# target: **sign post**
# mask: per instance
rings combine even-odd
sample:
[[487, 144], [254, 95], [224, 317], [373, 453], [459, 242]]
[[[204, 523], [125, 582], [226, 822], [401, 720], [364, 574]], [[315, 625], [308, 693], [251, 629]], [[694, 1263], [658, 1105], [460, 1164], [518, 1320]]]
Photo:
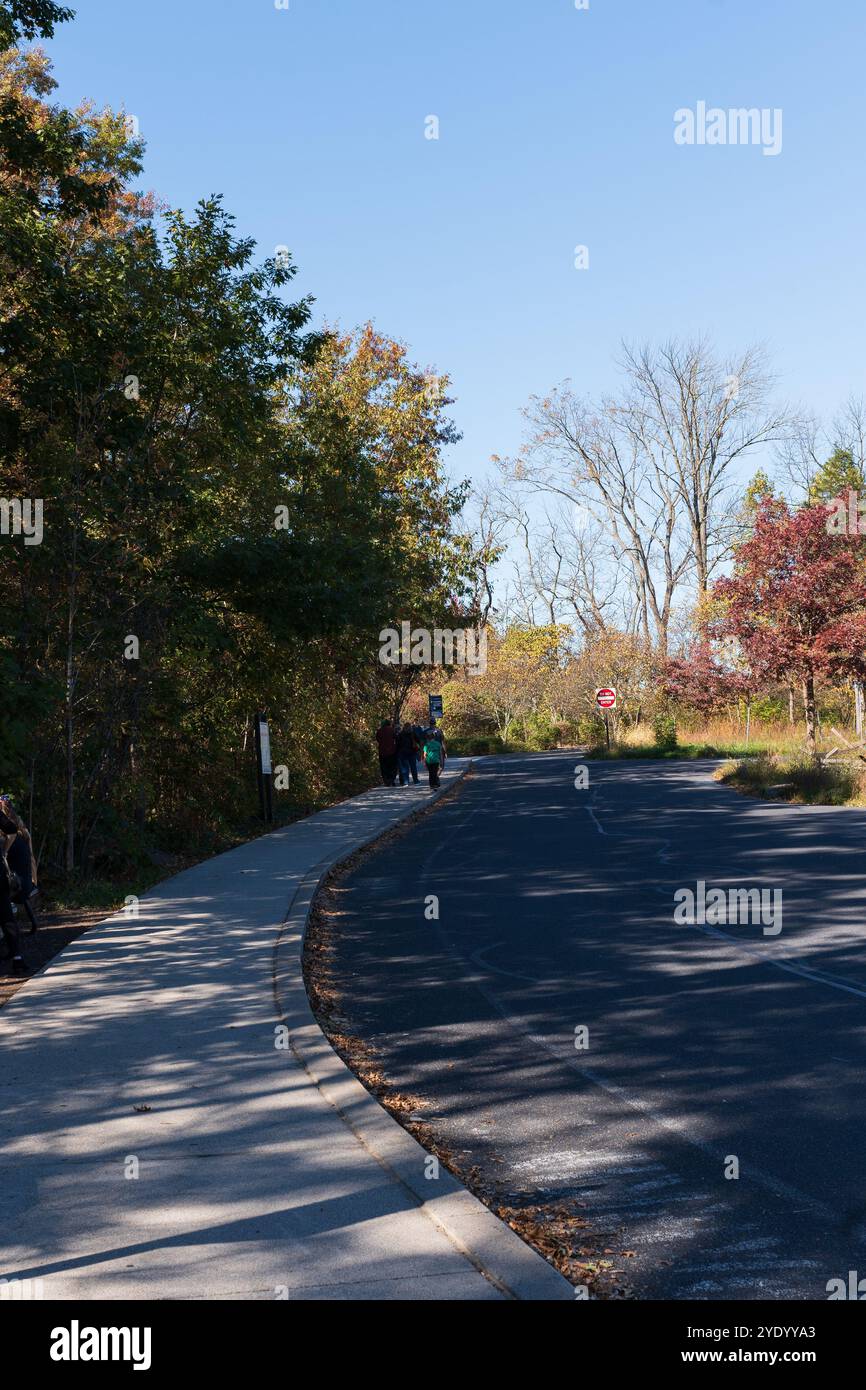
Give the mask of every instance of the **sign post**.
[[617, 700], [617, 693], [615, 688], [606, 687], [596, 690], [596, 704], [604, 713], [607, 751], [610, 749], [609, 709], [615, 709]]
[[434, 719], [441, 719], [443, 716], [443, 697], [440, 695], [429, 695], [428, 699], [429, 705], [429, 716], [431, 724]]
[[255, 717], [255, 740], [260, 808], [262, 819], [269, 824], [273, 822], [272, 783], [273, 783], [269, 728], [267, 718], [262, 712]]

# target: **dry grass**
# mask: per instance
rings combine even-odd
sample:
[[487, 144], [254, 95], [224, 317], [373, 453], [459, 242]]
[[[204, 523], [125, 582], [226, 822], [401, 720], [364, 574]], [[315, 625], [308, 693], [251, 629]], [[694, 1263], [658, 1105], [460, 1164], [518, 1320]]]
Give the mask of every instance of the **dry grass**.
[[[759, 751], [794, 752], [802, 748], [804, 736], [802, 725], [791, 726], [787, 723], [766, 723], [756, 720], [752, 721], [748, 744], [744, 723], [733, 719], [718, 717], [692, 724], [678, 722], [679, 741], [685, 745], [709, 746], [726, 749]], [[653, 743], [653, 732], [651, 724], [643, 724], [626, 736], [626, 742], [644, 745]]]
[[[763, 754], [796, 756], [804, 753], [805, 733], [801, 723], [792, 726], [786, 722], [765, 722], [753, 719], [747, 742], [744, 722], [733, 719], [719, 717], [697, 722], [679, 721], [677, 725], [678, 742], [676, 748], [660, 749], [655, 744], [652, 722], [647, 721], [635, 728], [621, 729], [609, 756], [617, 758], [661, 757], [691, 759], [705, 757], [744, 759]], [[606, 749], [595, 750], [599, 756], [606, 757]], [[823, 744], [830, 747], [829, 733]]]
[[729, 761], [716, 771], [716, 780], [750, 795], [809, 805], [866, 806], [866, 764], [857, 760], [825, 766], [802, 752], [792, 754], [762, 753], [755, 757]]

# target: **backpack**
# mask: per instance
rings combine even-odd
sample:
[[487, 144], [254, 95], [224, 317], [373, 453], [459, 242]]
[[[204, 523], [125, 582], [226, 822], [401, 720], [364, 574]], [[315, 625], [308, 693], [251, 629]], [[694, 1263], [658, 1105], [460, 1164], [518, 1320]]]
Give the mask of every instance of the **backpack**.
[[9, 865], [5, 855], [0, 851], [0, 881], [12, 899], [21, 892], [22, 885], [18, 875]]
[[424, 761], [428, 766], [433, 765], [438, 765], [441, 761], [441, 744], [440, 740], [434, 737], [426, 741], [423, 750]]

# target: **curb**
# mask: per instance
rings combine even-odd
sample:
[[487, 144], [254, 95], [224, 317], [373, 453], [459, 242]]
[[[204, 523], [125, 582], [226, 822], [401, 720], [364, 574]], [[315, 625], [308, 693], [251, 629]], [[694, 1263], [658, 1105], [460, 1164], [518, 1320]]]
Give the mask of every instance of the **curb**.
[[[509, 1300], [575, 1301], [574, 1287], [442, 1166], [434, 1182], [424, 1175], [432, 1157], [371, 1095], [332, 1048], [311, 1010], [303, 980], [303, 948], [312, 904], [320, 885], [336, 865], [380, 839], [410, 814], [406, 814], [342, 851], [336, 858], [316, 864], [297, 889], [274, 946], [274, 991], [279, 1019], [288, 1026], [292, 1052], [315, 1085], [368, 1152], [460, 1253]], [[425, 804], [432, 804], [464, 778], [472, 763], [471, 758], [458, 776]]]

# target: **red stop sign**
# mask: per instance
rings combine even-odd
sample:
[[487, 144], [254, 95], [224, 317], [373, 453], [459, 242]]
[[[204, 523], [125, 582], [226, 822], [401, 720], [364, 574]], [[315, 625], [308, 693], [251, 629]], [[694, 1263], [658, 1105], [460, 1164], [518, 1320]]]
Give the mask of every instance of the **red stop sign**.
[[612, 688], [602, 688], [596, 691], [596, 701], [598, 706], [603, 709], [610, 709], [614, 708], [616, 704], [617, 694], [616, 690]]

